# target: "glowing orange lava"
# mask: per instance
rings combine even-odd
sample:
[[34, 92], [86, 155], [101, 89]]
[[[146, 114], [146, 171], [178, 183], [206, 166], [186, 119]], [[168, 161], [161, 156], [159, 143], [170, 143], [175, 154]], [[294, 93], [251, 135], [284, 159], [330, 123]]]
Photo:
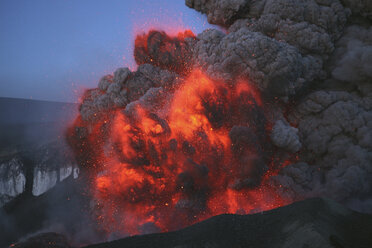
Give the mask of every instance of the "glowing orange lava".
[[[93, 156], [101, 164], [99, 173], [94, 181], [95, 191], [94, 195], [97, 205], [98, 221], [107, 232], [123, 235], [130, 235], [151, 231], [167, 231], [177, 229], [218, 214], [227, 213], [249, 213], [266, 210], [281, 206], [287, 202], [283, 199], [279, 198], [271, 188], [265, 185], [270, 169], [263, 175], [254, 175], [256, 160], [260, 156], [255, 144], [242, 145], [232, 141], [230, 131], [233, 126], [252, 125], [245, 122], [245, 115], [262, 104], [257, 92], [253, 90], [248, 82], [240, 82], [235, 85], [212, 81], [201, 72], [196, 70], [191, 73], [180, 87], [174, 92], [170, 102], [156, 113], [151, 113], [138, 104], [130, 114], [120, 110], [115, 110], [112, 121], [99, 122], [98, 127], [106, 126], [107, 138], [102, 142], [95, 143], [94, 153], [100, 153]], [[263, 178], [260, 185], [237, 186], [244, 178], [257, 177]], [[244, 111], [234, 105], [244, 106]], [[94, 131], [93, 140], [98, 136]], [[251, 127], [255, 133], [257, 128]]]

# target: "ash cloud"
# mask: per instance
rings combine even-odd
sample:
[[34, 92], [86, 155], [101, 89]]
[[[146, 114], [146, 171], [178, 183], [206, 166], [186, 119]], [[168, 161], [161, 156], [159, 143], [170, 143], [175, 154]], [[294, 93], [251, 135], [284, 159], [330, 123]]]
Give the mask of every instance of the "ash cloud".
[[137, 71], [133, 72], [126, 68], [120, 68], [115, 71], [113, 75], [107, 75], [101, 78], [98, 85], [98, 88], [86, 91], [83, 97], [83, 102], [80, 107], [80, 112], [81, 116], [84, 121], [94, 121], [101, 118], [111, 110], [126, 107], [129, 103], [137, 100], [151, 89], [158, 88], [172, 89], [178, 75], [176, 73], [161, 69], [150, 64], [144, 64], [139, 66]]
[[[104, 76], [100, 81], [97, 88], [87, 91], [80, 107], [80, 115], [82, 122], [72, 128], [72, 135], [84, 149], [93, 151], [107, 141], [108, 126], [115, 112], [119, 111], [137, 125], [139, 120], [136, 111], [139, 106], [148, 111], [163, 129], [167, 129], [166, 111], [175, 91], [192, 69], [200, 69], [215, 82], [223, 82], [230, 90], [237, 86], [243, 79], [259, 90], [263, 97], [263, 107], [250, 99], [252, 110], [240, 100], [230, 102], [231, 108], [221, 108], [220, 104], [211, 105], [208, 96], [204, 101], [205, 114], [214, 128], [227, 127], [237, 176], [227, 187], [235, 190], [258, 187], [269, 165], [280, 172], [264, 182], [282, 197], [294, 201], [314, 196], [329, 197], [361, 211], [368, 211], [372, 197], [372, 174], [371, 167], [372, 155], [371, 47], [371, 29], [360, 24], [370, 23], [369, 3], [364, 1], [311, 0], [299, 1], [286, 0], [246, 1], [242, 0], [230, 1], [219, 0], [211, 1], [186, 0], [186, 5], [207, 14], [209, 22], [223, 26], [227, 32], [209, 29], [196, 36], [186, 35], [178, 37], [172, 37], [161, 31], [152, 31], [137, 37], [134, 55], [139, 66], [137, 72], [121, 67], [111, 75]], [[178, 187], [183, 189], [184, 197], [176, 203], [178, 210], [189, 209], [193, 215], [206, 205], [206, 197], [211, 189], [204, 182], [221, 161], [214, 160], [214, 165], [198, 163], [188, 158], [183, 165], [190, 169], [178, 174], [176, 179]], [[166, 160], [153, 149], [154, 143], [139, 140], [133, 143], [138, 151], [138, 161], [133, 162], [133, 166], [146, 166], [152, 161]], [[180, 156], [192, 157], [199, 149], [186, 140], [169, 140], [167, 151], [179, 152]], [[103, 126], [101, 132], [103, 136], [93, 144], [89, 144], [87, 137], [94, 132], [94, 125], [104, 119], [109, 123]], [[224, 102], [224, 95], [216, 91], [219, 101]], [[281, 169], [283, 160], [290, 164]], [[82, 162], [92, 157], [87, 153]], [[199, 133], [202, 141], [206, 133]], [[223, 157], [220, 152], [215, 151], [219, 158]]]
[[372, 20], [372, 2], [368, 0], [341, 0], [345, 7], [349, 8], [355, 16], [361, 16], [370, 20]]
[[208, 22], [212, 24], [217, 24], [222, 26], [226, 26], [231, 25], [233, 21], [242, 17], [246, 15], [246, 10], [248, 10], [249, 4], [250, 1], [244, 0], [234, 0], [230, 1], [228, 0], [214, 1], [192, 0], [186, 0], [185, 3], [188, 7], [193, 8], [199, 12], [207, 14]]
[[270, 137], [274, 145], [294, 153], [300, 150], [302, 145], [299, 138], [298, 133], [298, 129], [289, 125], [288, 123], [282, 120], [277, 120], [272, 128], [271, 137]]
[[281, 42], [257, 32], [253, 32], [246, 28], [242, 28], [235, 32], [232, 32], [226, 35], [220, 31], [214, 30], [207, 30], [197, 36], [198, 40], [194, 48], [195, 59], [197, 64], [203, 68], [210, 75], [215, 78], [234, 82], [240, 78], [246, 78], [259, 89], [268, 95], [285, 97], [294, 94], [303, 87], [305, 83], [313, 80], [323, 73], [321, 66], [321, 60], [314, 57], [301, 55], [296, 48], [285, 43]]
[[245, 77], [250, 79], [260, 90], [273, 96], [286, 97], [293, 95], [316, 80], [324, 80], [326, 75], [323, 69], [323, 63], [334, 50], [334, 43], [340, 36], [346, 23], [349, 12], [337, 1], [329, 1], [319, 4], [313, 0], [309, 0], [302, 2], [282, 0], [278, 1], [240, 1], [230, 2], [234, 7], [230, 8], [238, 11], [244, 2], [245, 18], [236, 20], [230, 17], [229, 21], [217, 14], [219, 10], [223, 10], [224, 3], [230, 1], [209, 1], [203, 5], [203, 1], [188, 5], [198, 10], [202, 9], [212, 10], [207, 14], [226, 23], [230, 23], [227, 36], [215, 30], [206, 31], [197, 37], [201, 40], [196, 45], [195, 53], [196, 61], [212, 75], [219, 74], [224, 78], [233, 80], [237, 77]]
[[302, 162], [288, 166], [277, 177], [273, 178], [274, 184], [283, 187], [283, 194], [289, 194], [292, 199], [301, 199], [312, 196], [324, 196], [332, 198], [349, 206], [354, 209], [370, 213], [372, 189], [371, 183], [372, 177], [372, 172], [371, 168], [372, 156], [371, 96], [372, 80], [370, 73], [372, 68], [371, 46], [372, 42], [371, 28], [352, 24], [344, 29], [344, 34], [335, 44], [335, 50], [327, 64], [327, 69], [330, 73], [330, 78], [322, 83], [328, 90], [319, 90], [310, 94], [298, 104], [292, 112], [290, 120], [297, 124], [304, 150], [300, 152]]
[[331, 63], [330, 68], [333, 78], [347, 84], [356, 86], [361, 94], [371, 96], [372, 94], [372, 88], [371, 84], [372, 78], [372, 27], [369, 28], [353, 25], [346, 29], [343, 37], [337, 42], [336, 47], [337, 47], [331, 59]]
[[[370, 212], [370, 205], [372, 192], [371, 185], [372, 139], [371, 134], [371, 57], [371, 1], [354, 1], [350, 0], [332, 1], [319, 1], [315, 0], [297, 1], [284, 0], [274, 1], [196, 1], [186, 1], [186, 5], [207, 14], [209, 22], [219, 24], [228, 28], [228, 35], [214, 30], [205, 31], [197, 43], [195, 53], [202, 66], [212, 75], [221, 74], [223, 78], [233, 79], [240, 76], [251, 78], [261, 91], [272, 96], [279, 96], [285, 102], [271, 102], [272, 106], [266, 113], [273, 126], [271, 133], [272, 143], [282, 151], [284, 157], [295, 153], [299, 160], [282, 169], [279, 174], [271, 179], [272, 186], [277, 189], [281, 195], [297, 200], [313, 196], [326, 196], [348, 205], [357, 210]], [[296, 100], [286, 102], [287, 96]], [[280, 52], [274, 52], [277, 46], [281, 47]], [[253, 50], [256, 57], [252, 58]]]
[[[370, 199], [372, 191], [372, 172], [371, 168], [372, 154], [372, 129], [371, 122], [372, 113], [370, 97], [362, 97], [355, 94], [343, 91], [319, 91], [309, 94], [304, 101], [298, 105], [291, 116], [291, 120], [297, 123], [303, 147], [300, 158], [303, 162], [291, 165], [283, 169], [281, 173], [272, 180], [277, 184], [284, 186], [284, 193], [291, 195], [292, 199], [300, 199], [312, 196], [325, 196], [355, 207], [355, 202]], [[367, 209], [362, 205], [356, 208], [362, 210]]]

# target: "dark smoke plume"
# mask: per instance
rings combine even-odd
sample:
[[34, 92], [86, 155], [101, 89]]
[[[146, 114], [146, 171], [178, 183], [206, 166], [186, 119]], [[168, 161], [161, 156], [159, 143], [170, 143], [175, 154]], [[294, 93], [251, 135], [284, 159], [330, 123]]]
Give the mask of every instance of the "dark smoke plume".
[[371, 212], [372, 188], [372, 164], [371, 79], [372, 64], [371, 47], [371, 1], [355, 1], [351, 0], [331, 1], [308, 0], [302, 1], [279, 0], [249, 1], [229, 1], [219, 0], [211, 1], [187, 0], [186, 5], [207, 14], [209, 22], [218, 24], [228, 27], [228, 35], [215, 30], [209, 30], [198, 35], [195, 52], [196, 61], [213, 76], [234, 79], [241, 76], [250, 78], [262, 92], [274, 96], [279, 96], [284, 102], [277, 101], [268, 108], [267, 117], [272, 123], [271, 141], [285, 154], [296, 154], [298, 161], [285, 167], [272, 179], [273, 187], [279, 189], [279, 193], [296, 200], [314, 196], [327, 196], [361, 211]]
[[170, 37], [164, 32], [152, 30], [146, 34], [138, 35], [135, 40], [134, 57], [138, 65], [145, 64], [151, 64], [158, 67], [184, 75], [190, 71], [192, 64], [192, 58], [191, 45], [195, 38], [194, 34], [190, 31], [186, 31], [183, 33], [179, 33], [177, 37]]

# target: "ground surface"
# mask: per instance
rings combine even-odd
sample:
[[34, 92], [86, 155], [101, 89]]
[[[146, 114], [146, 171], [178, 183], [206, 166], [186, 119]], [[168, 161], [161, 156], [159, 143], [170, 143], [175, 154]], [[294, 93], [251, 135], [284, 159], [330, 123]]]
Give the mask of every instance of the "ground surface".
[[349, 210], [332, 201], [318, 198], [314, 198], [269, 211], [252, 215], [220, 215], [181, 230], [173, 232], [130, 237], [116, 241], [88, 246], [85, 248], [102, 248], [149, 247], [158, 248], [175, 247], [179, 248], [200, 247], [253, 247], [257, 248], [276, 247], [286, 247], [307, 248], [320, 247], [341, 248], [354, 247], [363, 248], [372, 247], [372, 215], [362, 214]]

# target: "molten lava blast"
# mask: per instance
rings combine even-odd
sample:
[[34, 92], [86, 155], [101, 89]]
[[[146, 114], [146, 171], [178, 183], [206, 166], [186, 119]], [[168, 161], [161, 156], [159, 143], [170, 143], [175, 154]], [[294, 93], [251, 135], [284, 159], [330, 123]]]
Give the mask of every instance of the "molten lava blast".
[[109, 233], [118, 233], [123, 236], [149, 232], [174, 230], [218, 214], [227, 213], [249, 213], [271, 209], [285, 204], [285, 200], [277, 197], [274, 191], [265, 185], [265, 181], [273, 171], [265, 165], [270, 164], [270, 159], [265, 153], [265, 119], [261, 109], [261, 98], [248, 82], [242, 81], [232, 85], [222, 82], [212, 81], [200, 71], [194, 70], [175, 91], [166, 95], [163, 106], [155, 112], [151, 112], [139, 104], [128, 105], [125, 109], [115, 109], [97, 122], [91, 129], [90, 134], [80, 149], [87, 149], [91, 151], [87, 163], [96, 168], [95, 172], [93, 193], [96, 203], [96, 210], [100, 225]]

